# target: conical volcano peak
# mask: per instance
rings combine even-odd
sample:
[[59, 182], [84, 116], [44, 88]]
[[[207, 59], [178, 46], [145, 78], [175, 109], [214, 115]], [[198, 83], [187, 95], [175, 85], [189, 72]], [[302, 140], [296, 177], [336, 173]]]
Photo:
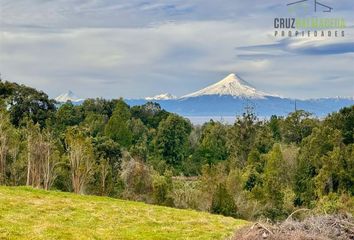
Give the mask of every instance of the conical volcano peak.
[[62, 94], [55, 98], [56, 101], [59, 102], [64, 103], [68, 101], [75, 102], [81, 101], [84, 99], [81, 99], [74, 94], [76, 93], [74, 93], [70, 90], [66, 91], [68, 92]]
[[233, 73], [232, 73], [227, 76], [221, 80], [216, 83], [211, 85], [196, 92], [184, 96], [181, 98], [186, 98], [207, 95], [226, 95], [235, 97], [250, 98], [263, 98], [266, 96], [272, 96], [272, 94], [268, 94], [258, 90], [240, 77]]
[[235, 75], [237, 74], [232, 73], [228, 75], [222, 80], [221, 81], [225, 80], [226, 81], [233, 81], [239, 77]]
[[244, 85], [248, 86], [253, 87], [251, 84], [244, 80], [240, 77], [237, 75], [233, 73], [232, 73], [228, 75], [224, 78], [218, 82], [216, 83], [219, 84], [235, 84]]

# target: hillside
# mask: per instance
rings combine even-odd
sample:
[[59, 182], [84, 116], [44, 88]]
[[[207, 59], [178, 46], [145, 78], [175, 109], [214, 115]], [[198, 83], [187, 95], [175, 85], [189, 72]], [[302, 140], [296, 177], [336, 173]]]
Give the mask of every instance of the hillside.
[[227, 217], [200, 212], [149, 205], [143, 203], [126, 201], [103, 197], [75, 195], [75, 194], [50, 191], [37, 190], [25, 187], [0, 187], [0, 239], [224, 239], [233, 234], [236, 229], [248, 223], [247, 222]]

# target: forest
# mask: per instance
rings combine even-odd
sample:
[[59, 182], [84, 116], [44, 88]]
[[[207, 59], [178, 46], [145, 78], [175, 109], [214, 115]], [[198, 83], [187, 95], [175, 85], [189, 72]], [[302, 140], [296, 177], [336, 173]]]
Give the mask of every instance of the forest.
[[82, 194], [107, 196], [179, 208], [203, 211], [250, 220], [266, 218], [276, 221], [282, 220], [298, 209], [309, 209], [323, 214], [353, 212], [354, 174], [354, 106], [344, 108], [321, 119], [304, 110], [295, 110], [285, 117], [273, 116], [267, 120], [258, 118], [252, 108], [246, 108], [243, 116], [238, 116], [233, 124], [229, 124], [210, 120], [201, 126], [192, 124], [188, 119], [166, 111], [157, 103], [149, 102], [140, 106], [128, 106], [123, 99], [87, 99], [80, 106], [70, 103], [58, 104], [45, 93], [24, 85], [0, 80], [0, 185], [16, 186], [25, 185], [48, 190], [55, 190]]

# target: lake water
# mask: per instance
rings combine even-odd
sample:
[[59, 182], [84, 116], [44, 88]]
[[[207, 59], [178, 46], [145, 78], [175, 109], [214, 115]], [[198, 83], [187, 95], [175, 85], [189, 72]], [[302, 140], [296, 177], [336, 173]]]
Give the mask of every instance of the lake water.
[[[217, 121], [226, 124], [234, 124], [237, 116], [183, 116], [188, 119], [195, 125], [201, 125], [211, 120]], [[269, 117], [259, 116], [257, 116], [257, 119], [260, 120], [269, 120]], [[240, 117], [239, 115], [238, 117]]]
[[184, 116], [187, 118], [194, 124], [197, 125], [201, 125], [206, 122], [210, 121], [211, 119], [215, 121], [218, 121], [223, 123], [232, 124], [235, 122], [236, 116]]

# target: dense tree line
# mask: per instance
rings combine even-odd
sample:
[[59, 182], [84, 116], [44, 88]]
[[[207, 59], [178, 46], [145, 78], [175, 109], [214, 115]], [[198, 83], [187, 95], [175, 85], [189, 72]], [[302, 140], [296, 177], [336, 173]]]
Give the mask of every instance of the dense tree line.
[[260, 120], [249, 109], [232, 124], [210, 121], [200, 126], [193, 126], [187, 119], [161, 109], [159, 104], [150, 102], [143, 105], [130, 107], [122, 100], [89, 99], [77, 106], [69, 102], [60, 105], [49, 99], [46, 94], [22, 85], [0, 81], [0, 185], [25, 185], [46, 189], [54, 189], [84, 194], [104, 195], [181, 208], [189, 208], [237, 217], [252, 219], [264, 216], [273, 219], [282, 219], [298, 208], [308, 208], [328, 212], [353, 211], [354, 175], [354, 106], [345, 108], [320, 120], [307, 112], [300, 110], [291, 113], [286, 117], [273, 116], [268, 120]]

